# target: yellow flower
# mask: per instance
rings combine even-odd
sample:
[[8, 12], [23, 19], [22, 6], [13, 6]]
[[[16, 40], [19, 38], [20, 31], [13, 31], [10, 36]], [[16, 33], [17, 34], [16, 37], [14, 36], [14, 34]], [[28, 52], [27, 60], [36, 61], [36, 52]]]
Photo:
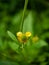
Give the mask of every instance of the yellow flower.
[[22, 32], [17, 32], [16, 35], [19, 42], [22, 42], [22, 36], [23, 36]]
[[24, 35], [22, 32], [18, 32], [16, 33], [18, 41], [23, 43], [26, 42], [31, 35], [31, 33], [30, 32], [26, 32]]
[[31, 32], [26, 32], [25, 35], [27, 38], [31, 36]]
[[36, 36], [32, 38], [33, 42], [37, 42], [39, 40], [38, 36]]
[[18, 32], [16, 33], [17, 37], [22, 37], [23, 36], [22, 32]]

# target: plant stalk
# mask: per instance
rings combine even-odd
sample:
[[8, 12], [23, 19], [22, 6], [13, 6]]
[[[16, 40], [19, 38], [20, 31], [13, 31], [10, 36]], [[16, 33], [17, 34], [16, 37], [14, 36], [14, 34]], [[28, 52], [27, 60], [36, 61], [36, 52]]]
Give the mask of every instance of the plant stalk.
[[24, 8], [23, 12], [22, 19], [20, 27], [20, 31], [23, 32], [22, 30], [23, 30], [24, 19], [26, 10], [27, 8], [28, 0], [25, 0]]

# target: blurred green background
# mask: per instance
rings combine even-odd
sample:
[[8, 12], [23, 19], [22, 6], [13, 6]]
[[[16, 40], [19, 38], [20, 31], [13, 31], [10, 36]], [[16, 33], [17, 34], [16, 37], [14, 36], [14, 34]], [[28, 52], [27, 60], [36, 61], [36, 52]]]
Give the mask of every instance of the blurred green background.
[[[16, 35], [16, 32], [18, 32], [20, 27], [22, 16], [22, 14], [24, 7], [25, 0], [0, 0], [0, 65], [19, 65], [15, 62], [18, 62], [16, 61], [14, 56], [16, 55], [16, 52], [13, 51], [8, 44], [9, 42], [13, 43], [13, 41], [11, 39], [11, 37], [10, 39], [7, 33], [7, 30], [11, 31], [12, 33]], [[43, 57], [44, 56], [44, 58], [40, 56], [38, 59], [39, 61], [36, 60], [29, 64], [32, 65], [49, 65], [49, 0], [29, 0], [26, 12], [25, 13], [25, 17], [23, 30], [24, 32], [28, 31], [32, 32], [33, 35], [38, 35], [39, 37], [40, 38], [47, 42], [48, 46], [45, 48], [46, 47], [42, 48], [42, 49], [41, 53]], [[45, 57], [44, 54], [44, 52], [45, 53]], [[39, 59], [40, 57], [41, 61]], [[6, 52], [6, 56], [5, 54]]]

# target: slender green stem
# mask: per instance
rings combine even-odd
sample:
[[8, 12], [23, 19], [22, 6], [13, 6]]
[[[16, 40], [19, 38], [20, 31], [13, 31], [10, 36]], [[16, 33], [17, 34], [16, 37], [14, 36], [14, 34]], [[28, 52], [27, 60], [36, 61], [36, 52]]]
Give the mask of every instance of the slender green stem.
[[24, 19], [27, 6], [28, 2], [28, 0], [25, 0], [24, 8], [23, 12], [22, 19], [20, 27], [20, 31], [24, 30], [23, 29]]

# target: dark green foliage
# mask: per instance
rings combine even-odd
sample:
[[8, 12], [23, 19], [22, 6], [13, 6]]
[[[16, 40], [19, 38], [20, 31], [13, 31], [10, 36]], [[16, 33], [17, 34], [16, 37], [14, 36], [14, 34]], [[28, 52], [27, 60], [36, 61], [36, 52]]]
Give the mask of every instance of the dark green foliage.
[[[39, 41], [36, 43], [32, 45], [29, 44], [33, 42], [28, 41], [26, 46], [24, 46], [24, 49], [26, 50], [21, 51], [21, 48], [18, 47], [22, 45], [20, 44], [19, 43], [16, 36], [16, 31], [17, 33], [20, 29], [20, 26], [22, 17], [23, 7], [24, 9], [24, 4], [25, 0], [0, 0], [0, 65], [24, 65], [22, 64], [27, 65], [49, 65], [49, 0], [29, 0], [26, 12], [25, 13], [24, 23], [23, 30], [24, 34], [26, 31], [30, 31], [32, 34], [32, 36], [36, 35], [39, 36], [40, 41]], [[23, 56], [25, 55], [26, 57]], [[8, 30], [8, 34], [7, 32]], [[10, 31], [12, 32], [9, 32]]]

